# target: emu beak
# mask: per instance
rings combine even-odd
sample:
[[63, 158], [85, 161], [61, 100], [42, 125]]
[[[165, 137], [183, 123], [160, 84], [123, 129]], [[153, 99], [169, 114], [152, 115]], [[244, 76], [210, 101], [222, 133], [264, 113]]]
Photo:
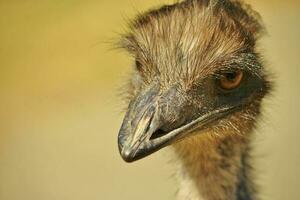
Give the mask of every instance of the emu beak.
[[[183, 116], [182, 112], [185, 112], [189, 109], [195, 109], [193, 108], [188, 108], [181, 104], [181, 106], [178, 105], [178, 96], [174, 95], [176, 89], [172, 91], [172, 90], [163, 94], [159, 94], [159, 90], [157, 86], [153, 86], [153, 87], [143, 92], [134, 99], [130, 103], [118, 136], [118, 144], [120, 153], [123, 159], [127, 162], [131, 162], [142, 158], [153, 153], [166, 146], [184, 137], [196, 129], [204, 129], [204, 126], [208, 123], [224, 115], [230, 108], [219, 109], [201, 114], [193, 120], [186, 122], [186, 118], [182, 119], [177, 119], [178, 125], [171, 129], [166, 131], [163, 127], [168, 126], [164, 111], [166, 110], [162, 106], [167, 105], [176, 112]], [[164, 101], [173, 101], [168, 103]]]
[[157, 141], [151, 140], [152, 134], [156, 131], [160, 124], [159, 120], [157, 118], [157, 105], [158, 87], [153, 87], [141, 94], [130, 103], [118, 136], [118, 144], [120, 153], [123, 159], [128, 162], [131, 162], [150, 154], [159, 148], [163, 144]]

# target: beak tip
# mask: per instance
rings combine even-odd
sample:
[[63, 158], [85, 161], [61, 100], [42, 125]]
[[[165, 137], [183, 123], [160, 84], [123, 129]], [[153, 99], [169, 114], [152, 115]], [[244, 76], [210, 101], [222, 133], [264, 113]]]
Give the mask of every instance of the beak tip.
[[123, 158], [124, 161], [129, 163], [134, 161], [136, 159], [134, 159], [135, 157], [130, 149], [123, 149], [120, 153], [122, 158]]

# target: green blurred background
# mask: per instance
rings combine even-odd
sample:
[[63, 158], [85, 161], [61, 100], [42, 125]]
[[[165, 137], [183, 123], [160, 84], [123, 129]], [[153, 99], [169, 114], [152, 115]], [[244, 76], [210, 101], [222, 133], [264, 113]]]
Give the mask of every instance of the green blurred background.
[[[112, 50], [111, 42], [124, 30], [126, 19], [131, 18], [139, 11], [143, 11], [149, 8], [171, 2], [162, 0], [88, 0], [0, 0], [0, 200], [65, 200], [160, 199], [174, 199], [176, 184], [172, 177], [172, 163], [167, 149], [136, 163], [127, 164], [122, 161], [117, 150], [117, 134], [122, 119], [124, 106], [118, 94], [123, 83], [131, 72], [131, 59], [119, 50]], [[295, 0], [247, 0], [262, 15], [269, 33], [262, 41], [260, 46], [266, 57], [268, 67], [277, 75], [276, 91], [265, 102], [265, 116], [257, 132], [255, 147], [257, 178], [261, 186], [262, 200], [300, 200], [300, 194], [300, 132], [299, 116], [300, 112], [299, 68], [300, 60], [300, 2]]]

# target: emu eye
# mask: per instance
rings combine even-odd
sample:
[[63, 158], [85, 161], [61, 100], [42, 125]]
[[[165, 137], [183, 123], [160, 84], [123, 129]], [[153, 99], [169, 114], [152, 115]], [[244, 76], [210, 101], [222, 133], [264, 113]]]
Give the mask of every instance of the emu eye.
[[222, 75], [219, 81], [220, 87], [225, 90], [230, 90], [234, 89], [238, 87], [242, 81], [244, 75], [242, 71], [238, 70], [237, 71], [227, 72], [223, 74]]
[[137, 59], [135, 62], [136, 69], [139, 71], [143, 70], [142, 69], [142, 65]]

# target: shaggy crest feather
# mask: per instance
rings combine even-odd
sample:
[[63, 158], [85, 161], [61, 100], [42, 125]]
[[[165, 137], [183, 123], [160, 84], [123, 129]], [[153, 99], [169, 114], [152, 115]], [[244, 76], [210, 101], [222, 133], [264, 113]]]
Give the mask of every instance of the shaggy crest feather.
[[260, 35], [262, 28], [258, 15], [247, 6], [247, 12], [240, 7], [241, 3], [237, 1], [212, 1], [213, 7], [207, 4], [211, 1], [199, 0], [192, 0], [169, 6], [165, 6], [157, 10], [150, 11], [134, 20], [131, 25], [131, 31], [124, 37], [120, 44], [135, 56], [138, 62], [142, 67], [141, 69], [146, 82], [150, 82], [156, 75], [160, 75], [167, 85], [172, 80], [182, 80], [182, 86], [191, 85], [195, 80], [213, 73], [218, 70], [227, 68], [233, 65], [237, 67], [245, 67], [255, 74], [261, 74], [259, 61], [255, 52], [254, 52], [256, 36]]

